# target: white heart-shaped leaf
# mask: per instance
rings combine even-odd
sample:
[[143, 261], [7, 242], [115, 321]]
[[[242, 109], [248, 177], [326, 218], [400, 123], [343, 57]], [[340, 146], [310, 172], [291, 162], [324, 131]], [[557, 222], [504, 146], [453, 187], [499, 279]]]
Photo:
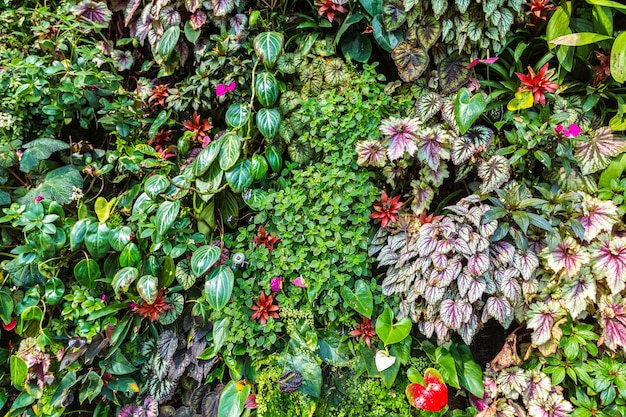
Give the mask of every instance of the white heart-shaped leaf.
[[396, 357], [388, 355], [387, 351], [382, 350], [378, 350], [375, 356], [375, 362], [377, 370], [381, 372], [391, 367], [396, 361]]

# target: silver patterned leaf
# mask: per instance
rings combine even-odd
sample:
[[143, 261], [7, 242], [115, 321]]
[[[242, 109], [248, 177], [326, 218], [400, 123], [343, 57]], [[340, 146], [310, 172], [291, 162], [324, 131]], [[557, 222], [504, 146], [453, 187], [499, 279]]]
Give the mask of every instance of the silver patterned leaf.
[[448, 259], [446, 255], [437, 251], [434, 251], [431, 256], [433, 267], [438, 270], [442, 270], [446, 268], [448, 264]]
[[479, 225], [479, 231], [481, 235], [487, 237], [491, 237], [495, 232], [497, 230], [498, 224], [497, 220], [496, 220], [483, 224]]
[[483, 181], [480, 188], [483, 193], [488, 193], [499, 187], [507, 181], [508, 181], [510, 175], [509, 162], [507, 158], [501, 155], [494, 155], [487, 161], [482, 161], [478, 168], [478, 175]]
[[389, 246], [385, 246], [380, 252], [377, 258], [379, 262], [379, 266], [392, 265], [397, 263], [399, 257], [397, 253], [393, 251], [393, 249]]
[[512, 305], [517, 305], [522, 298], [522, 289], [520, 284], [517, 279], [519, 275], [518, 271], [511, 268], [503, 270], [497, 270], [495, 274], [495, 280], [498, 284], [500, 290], [507, 299], [511, 301]]
[[469, 245], [467, 241], [466, 241], [461, 238], [459, 238], [455, 240], [455, 248], [458, 253], [468, 256], [470, 256], [475, 252], [471, 250]]
[[596, 297], [596, 281], [586, 268], [579, 273], [572, 280], [564, 285], [562, 289], [562, 296], [565, 303], [565, 307], [570, 313], [571, 317], [575, 319], [586, 309], [589, 302], [595, 301]]
[[439, 319], [438, 318], [435, 322], [435, 331], [439, 343], [442, 344], [448, 341], [449, 337], [449, 328]]
[[428, 229], [432, 230], [434, 228], [426, 227], [430, 224], [426, 224], [422, 226], [419, 232], [419, 236], [417, 242], [419, 249], [419, 253], [421, 257], [426, 257], [433, 253], [437, 246], [437, 238], [432, 236], [435, 234], [429, 233]]
[[160, 379], [153, 376], [147, 382], [148, 390], [156, 402], [166, 402], [170, 400], [173, 396], [175, 389], [177, 385], [178, 381], [169, 379], [169, 378]]
[[469, 302], [473, 303], [481, 298], [487, 286], [484, 278], [480, 277], [471, 281], [467, 295]]
[[458, 331], [459, 334], [467, 345], [470, 345], [478, 329], [478, 324], [479, 326], [478, 320], [475, 314], [471, 314], [468, 322], [462, 324]]
[[427, 285], [426, 280], [421, 277], [414, 279], [414, 281], [410, 292], [416, 296], [421, 296], [423, 295]]
[[491, 248], [495, 252], [497, 256], [497, 260], [503, 265], [508, 265], [512, 263], [515, 255], [516, 254], [514, 245], [504, 241], [501, 241], [494, 244]]
[[607, 167], [613, 158], [626, 150], [626, 141], [623, 137], [619, 137], [611, 132], [611, 129], [607, 127], [601, 127], [594, 132], [589, 139], [585, 138], [582, 140], [577, 141], [575, 155], [583, 175], [587, 175]]
[[454, 111], [454, 100], [444, 100], [441, 109], [441, 114], [442, 118], [446, 121], [449, 126], [457, 135], [461, 133], [460, 132], [456, 119]]
[[445, 293], [445, 288], [441, 288], [433, 286], [427, 286], [424, 295], [424, 297], [428, 303], [433, 304], [437, 304], [442, 300]]
[[441, 279], [440, 285], [447, 287], [457, 278], [461, 271], [463, 267], [461, 262], [456, 258], [449, 259], [447, 268], [443, 272]]
[[454, 250], [455, 240], [454, 238], [444, 238], [446, 239], [439, 240], [435, 251], [440, 253], [443, 254], [447, 254]]
[[533, 303], [526, 314], [527, 322], [527, 327], [534, 330], [531, 337], [532, 343], [536, 346], [540, 346], [549, 342], [552, 338], [552, 329], [558, 316], [556, 309], [557, 310], [561, 308], [558, 302], [553, 301], [546, 303]]
[[464, 135], [462, 136], [453, 138], [451, 141], [451, 161], [457, 166], [469, 161], [476, 151], [476, 147], [471, 139]]
[[368, 248], [368, 256], [373, 256], [381, 250], [385, 245], [388, 237], [388, 233], [386, 228], [379, 228], [371, 242]]
[[429, 320], [430, 321], [420, 321], [418, 324], [418, 328], [421, 333], [427, 338], [433, 337], [432, 336], [435, 330], [435, 326], [433, 321]]
[[462, 324], [469, 321], [472, 311], [472, 306], [465, 300], [453, 300], [447, 299], [442, 301], [440, 306], [439, 313], [442, 321], [448, 327], [453, 330], [459, 329]]
[[172, 358], [178, 347], [179, 339], [171, 330], [167, 330], [160, 334], [157, 340], [157, 351], [163, 358], [168, 360]]
[[457, 277], [457, 289], [461, 297], [465, 297], [468, 292], [469, 289], [471, 284], [474, 279], [471, 274], [467, 273], [464, 267], [464, 271]]
[[440, 95], [434, 92], [430, 92], [420, 97], [417, 101], [416, 106], [417, 114], [421, 121], [425, 122], [431, 119], [440, 109], [442, 105], [442, 100]]
[[524, 254], [517, 252], [516, 251], [513, 257], [513, 264], [518, 270], [524, 279], [528, 280], [532, 277], [535, 271], [539, 264], [539, 260], [536, 254], [533, 251], [529, 250]]
[[479, 276], [485, 273], [489, 268], [490, 264], [489, 257], [484, 253], [478, 253], [473, 255], [468, 258], [467, 266], [470, 273], [475, 276]]
[[481, 206], [475, 206], [470, 208], [466, 217], [472, 224], [476, 227], [480, 226], [482, 217], [485, 211], [483, 210]]
[[482, 322], [486, 323], [490, 316], [495, 318], [505, 329], [509, 327], [514, 317], [514, 312], [510, 303], [506, 297], [502, 296], [498, 297], [490, 297], [487, 301], [483, 309]]

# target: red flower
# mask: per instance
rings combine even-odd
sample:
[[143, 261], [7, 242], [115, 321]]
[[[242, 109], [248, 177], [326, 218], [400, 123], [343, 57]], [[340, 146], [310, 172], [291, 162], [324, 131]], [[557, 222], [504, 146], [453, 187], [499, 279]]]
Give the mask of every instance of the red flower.
[[280, 238], [267, 234], [263, 226], [261, 226], [257, 235], [255, 235], [253, 239], [256, 249], [262, 245], [263, 245], [270, 251], [275, 249], [274, 245], [278, 244], [281, 240]]
[[335, 13], [348, 13], [348, 10], [341, 6], [346, 3], [346, 0], [323, 0], [319, 2], [317, 0], [314, 4], [319, 7], [318, 12], [319, 16], [325, 17], [332, 23], [335, 17]]
[[548, 11], [555, 10], [557, 6], [550, 4], [550, 0], [531, 0], [525, 5], [529, 6], [530, 10], [526, 14], [530, 16], [531, 20], [531, 25], [536, 26], [540, 20], [546, 20], [546, 16]]
[[516, 74], [522, 82], [523, 86], [520, 87], [520, 91], [524, 90], [533, 92], [534, 97], [534, 104], [541, 103], [542, 106], [545, 106], [545, 98], [544, 93], [555, 92], [559, 87], [557, 84], [547, 79], [554, 74], [554, 69], [548, 71], [548, 62], [539, 71], [536, 75], [530, 65], [528, 68], [529, 72], [528, 76], [517, 72]]
[[443, 215], [439, 215], [435, 216], [433, 213], [427, 215], [427, 214], [426, 210], [423, 210], [419, 217], [419, 224], [422, 225], [428, 223], [432, 223], [435, 221], [443, 219]]
[[252, 320], [260, 319], [260, 324], [263, 325], [266, 323], [269, 317], [278, 318], [279, 305], [273, 305], [274, 298], [273, 294], [266, 296], [264, 292], [265, 291], [261, 291], [259, 299], [250, 309], [254, 312], [251, 317]]
[[163, 295], [164, 289], [160, 289], [155, 300], [152, 304], [146, 303], [145, 301], [140, 304], [133, 307], [133, 311], [141, 315], [142, 318], [145, 318], [149, 317], [152, 322], [157, 321], [160, 315], [167, 311], [172, 309], [173, 307], [166, 304], [166, 297], [167, 296]]
[[192, 139], [197, 140], [201, 143], [210, 142], [209, 134], [209, 130], [213, 127], [210, 123], [210, 119], [201, 119], [195, 110], [191, 120], [187, 120], [182, 122], [184, 129], [193, 132]]
[[169, 96], [168, 87], [169, 84], [164, 84], [160, 85], [155, 85], [152, 89], [152, 96], [148, 99], [148, 103], [155, 105], [159, 104], [157, 105], [165, 106], [165, 99]]
[[371, 339], [376, 337], [376, 333], [375, 328], [372, 324], [369, 318], [363, 317], [362, 323], [359, 323], [355, 329], [348, 334], [351, 336], [356, 337], [360, 339], [364, 339], [367, 346], [371, 348]]
[[370, 219], [381, 219], [381, 227], [386, 227], [388, 223], [395, 223], [397, 219], [398, 210], [403, 204], [403, 202], [400, 202], [400, 196], [389, 198], [383, 189], [381, 200], [380, 202], [374, 202], [374, 210], [376, 211], [369, 216]]
[[448, 389], [444, 382], [442, 377], [438, 371], [432, 368], [428, 368], [424, 374], [424, 385], [413, 383], [407, 386], [406, 390], [406, 394], [410, 404], [417, 408], [433, 412], [439, 412], [448, 404]]
[[17, 322], [15, 318], [11, 318], [11, 321], [7, 324], [6, 325], [3, 321], [2, 323], [2, 327], [5, 331], [9, 331], [13, 330], [16, 326]]

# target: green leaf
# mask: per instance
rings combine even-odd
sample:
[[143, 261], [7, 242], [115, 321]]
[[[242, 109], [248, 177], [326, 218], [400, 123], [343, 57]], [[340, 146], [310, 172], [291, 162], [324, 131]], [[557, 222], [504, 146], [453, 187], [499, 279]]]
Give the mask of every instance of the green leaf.
[[69, 149], [69, 145], [65, 142], [60, 140], [47, 138], [39, 138], [41, 139], [36, 139], [23, 145], [24, 150], [20, 161], [20, 171], [27, 173], [29, 172], [38, 165], [40, 161], [46, 160], [55, 152]]
[[162, 59], [167, 60], [167, 59], [174, 49], [177, 43], [180, 36], [180, 26], [171, 26], [164, 32], [159, 43], [157, 50]]
[[353, 291], [349, 288], [345, 286], [341, 286], [341, 296], [348, 305], [364, 317], [371, 318], [373, 310], [373, 296], [367, 283], [362, 280], [357, 280], [355, 283], [355, 291]]
[[112, 280], [111, 284], [117, 297], [119, 298], [121, 292], [127, 292], [130, 286], [139, 276], [139, 272], [137, 268], [131, 267], [126, 267], [119, 270], [115, 275]]
[[382, 0], [359, 0], [360, 3], [370, 16], [374, 18], [382, 13]]
[[391, 56], [395, 63], [399, 73], [400, 78], [405, 82], [411, 82], [417, 80], [424, 72], [427, 68], [430, 61], [427, 51], [423, 48], [414, 46], [411, 42], [403, 41], [398, 44], [394, 49]]
[[75, 188], [83, 189], [83, 177], [74, 165], [66, 165], [48, 172], [45, 177], [36, 188], [32, 188], [27, 194], [16, 200], [20, 204], [26, 204], [35, 199], [39, 194], [45, 198], [55, 201], [60, 204], [68, 204], [70, 201]]
[[83, 286], [89, 289], [95, 289], [96, 285], [96, 280], [100, 279], [101, 273], [99, 265], [95, 260], [91, 259], [83, 259], [76, 264], [74, 268], [74, 275], [77, 281]]
[[184, 290], [188, 290], [190, 288], [194, 285], [197, 278], [193, 273], [189, 259], [184, 258], [176, 264], [175, 272], [175, 276], [178, 283], [182, 286]]
[[28, 367], [25, 361], [13, 354], [10, 358], [10, 376], [11, 382], [15, 388], [21, 391], [24, 390], [24, 385], [26, 378], [28, 374]]
[[221, 147], [223, 142], [220, 137], [217, 141], [213, 141], [202, 150], [198, 155], [194, 161], [193, 166], [193, 174], [198, 177], [202, 176], [209, 168], [214, 160], [215, 160], [220, 153]]
[[372, 46], [370, 40], [357, 31], [347, 33], [344, 37], [342, 37], [340, 42], [341, 50], [345, 57], [361, 63], [367, 63], [371, 56], [372, 52]]
[[586, 0], [588, 4], [595, 5], [609, 7], [616, 9], [624, 13], [626, 13], [626, 5], [625, 5], [620, 2], [609, 0]]
[[120, 226], [122, 227], [117, 227], [111, 230], [109, 234], [109, 243], [112, 248], [117, 252], [121, 252], [124, 248], [131, 240], [132, 232], [130, 226]]
[[99, 396], [101, 391], [103, 387], [103, 381], [101, 377], [94, 371], [90, 371], [87, 375], [86, 381], [83, 385], [79, 392], [79, 400], [81, 404], [86, 400], [92, 401]]
[[266, 146], [265, 155], [269, 165], [273, 172], [279, 172], [282, 167], [282, 158], [281, 154], [276, 147], [271, 145], [267, 147]]
[[394, 316], [392, 311], [388, 306], [376, 320], [376, 332], [380, 339], [384, 342], [385, 346], [399, 342], [406, 338], [410, 333], [412, 326], [411, 320], [407, 317], [394, 324], [393, 321]]
[[473, 361], [463, 361], [463, 371], [460, 376], [461, 376], [461, 385], [470, 392], [470, 393], [479, 398], [483, 398], [484, 394], [483, 378], [482, 371], [481, 367], [477, 363]]
[[144, 185], [144, 191], [150, 198], [154, 200], [158, 195], [162, 193], [168, 189], [170, 185], [170, 181], [166, 176], [161, 174], [160, 174], [150, 176], [145, 182]]
[[251, 185], [253, 180], [252, 174], [250, 168], [251, 165], [249, 160], [245, 159], [240, 161], [229, 171], [225, 172], [225, 177], [233, 192], [237, 193], [241, 193], [243, 190]]
[[374, 39], [382, 49], [389, 53], [391, 53], [396, 46], [404, 39], [400, 31], [390, 33], [386, 32], [381, 14], [377, 14], [371, 21]]
[[273, 108], [262, 108], [257, 111], [256, 117], [256, 124], [259, 131], [265, 138], [270, 139], [274, 137], [278, 133], [280, 125], [281, 119], [280, 113], [277, 109]]
[[211, 270], [207, 277], [207, 280], [205, 284], [205, 296], [210, 306], [214, 309], [218, 311], [225, 307], [231, 296], [234, 284], [234, 275], [232, 269], [227, 266], [221, 265]]
[[240, 417], [244, 409], [244, 405], [247, 398], [250, 393], [251, 386], [242, 382], [230, 380], [226, 385], [222, 391], [219, 401], [217, 417]]
[[167, 121], [170, 115], [170, 111], [168, 111], [164, 109], [165, 110], [161, 110], [152, 124], [149, 130], [149, 137], [150, 139], [154, 139], [154, 138], [163, 124]]
[[533, 106], [534, 100], [532, 91], [517, 91], [514, 98], [507, 103], [507, 109], [512, 111], [521, 110], [529, 108]]
[[594, 5], [592, 11], [592, 19], [594, 27], [596, 31], [605, 35], [612, 36], [614, 28], [613, 21], [613, 15], [611, 9], [607, 7]]
[[407, 17], [402, 0], [382, 0], [382, 12], [384, 24], [387, 32], [392, 32], [400, 28], [406, 21]]
[[59, 408], [63, 407], [63, 404], [68, 397], [70, 393], [70, 389], [74, 386], [77, 381], [76, 376], [76, 372], [70, 371], [64, 376], [54, 392], [50, 400], [50, 405], [53, 407]]
[[72, 251], [76, 250], [82, 245], [87, 228], [88, 220], [78, 220], [73, 226], [70, 233], [70, 247]]
[[166, 201], [161, 204], [158, 209], [156, 213], [156, 230], [159, 235], [164, 235], [170, 228], [179, 215], [181, 203], [179, 199], [175, 201]]
[[238, 160], [239, 159], [242, 145], [242, 138], [238, 133], [234, 132], [226, 132], [221, 138], [222, 143], [219, 160], [219, 164], [221, 169], [225, 171], [233, 167]]
[[286, 354], [282, 355], [285, 362], [285, 369], [295, 370], [301, 373], [303, 377], [303, 384], [299, 389], [302, 393], [318, 399], [321, 393], [322, 379], [322, 372], [321, 367], [311, 352], [303, 348], [297, 355]]
[[481, 93], [479, 93], [471, 97], [468, 88], [461, 88], [457, 94], [454, 106], [455, 117], [461, 134], [465, 134], [467, 132], [486, 109], [486, 103]]
[[230, 321], [227, 317], [222, 319], [218, 320], [214, 323], [212, 332], [213, 338], [213, 342], [211, 346], [206, 349], [197, 358], [203, 360], [208, 360], [214, 357], [218, 353], [220, 348], [222, 347], [228, 336], [230, 331]]
[[65, 290], [65, 286], [63, 282], [59, 277], [53, 277], [46, 280], [45, 286], [45, 290], [44, 294], [46, 301], [49, 305], [54, 305], [58, 304], [61, 300], [64, 294]]
[[0, 292], [0, 318], [5, 324], [9, 324], [11, 321], [14, 307], [14, 303], [13, 299], [10, 294], [7, 294], [3, 288]]
[[[28, 406], [33, 403], [36, 399], [36, 397], [31, 395], [26, 392], [23, 392], [17, 396], [11, 406], [10, 410], [15, 410]], [[7, 416], [9, 415], [13, 415], [11, 414], [7, 414]]]
[[226, 112], [225, 116], [225, 120], [227, 125], [232, 128], [241, 128], [247, 124], [251, 116], [251, 112], [250, 108], [248, 104], [240, 103], [234, 103], [229, 106]]
[[579, 33], [574, 33], [560, 36], [552, 40], [551, 43], [555, 45], [578, 46], [586, 45], [594, 43], [604, 41], [602, 40], [612, 39], [612, 37], [596, 33], [588, 32], [581, 32]]
[[254, 82], [254, 89], [256, 97], [263, 107], [271, 107], [276, 101], [278, 97], [278, 84], [276, 78], [272, 73], [263, 71], [257, 75]]
[[137, 290], [140, 296], [145, 302], [149, 304], [153, 304], [156, 299], [158, 292], [158, 281], [157, 277], [150, 275], [144, 275], [137, 281]]
[[167, 296], [166, 300], [166, 304], [172, 307], [172, 309], [164, 312], [159, 318], [159, 322], [164, 325], [168, 325], [174, 323], [178, 318], [182, 312], [184, 307], [185, 300], [182, 294], [176, 293], [172, 293]]
[[610, 68], [611, 74], [615, 81], [622, 83], [626, 80], [626, 30], [618, 35], [614, 42], [611, 50], [610, 63]]
[[192, 273], [193, 272], [197, 278], [203, 274], [218, 261], [221, 255], [221, 250], [218, 246], [210, 245], [205, 245], [195, 250], [193, 254], [190, 261]]
[[130, 241], [124, 248], [120, 254], [119, 259], [119, 263], [121, 267], [125, 267], [130, 266], [139, 267], [141, 264], [141, 254], [136, 244]]
[[112, 209], [116, 201], [115, 197], [110, 200], [112, 201], [107, 201], [105, 198], [100, 196], [96, 200], [94, 206], [94, 211], [95, 211], [99, 221], [104, 224], [108, 219], [110, 215]]
[[169, 255], [164, 258], [162, 272], [160, 280], [161, 285], [163, 288], [167, 288], [174, 282], [176, 275], [176, 271], [175, 273], [176, 267], [172, 256]]
[[201, 30], [197, 30], [192, 27], [190, 19], [185, 23], [184, 28], [184, 33], [187, 39], [190, 43], [195, 44], [201, 33]]
[[460, 386], [458, 375], [454, 358], [446, 348], [438, 347], [435, 351], [435, 362], [439, 365], [438, 369], [439, 369], [444, 380], [446, 384], [450, 385], [457, 389], [461, 387]]
[[546, 30], [546, 39], [551, 50], [556, 45], [552, 43], [553, 40], [564, 35], [570, 34], [571, 30], [569, 27], [570, 17], [565, 9], [561, 7], [554, 11], [547, 25]]
[[260, 180], [265, 177], [269, 166], [264, 156], [255, 153], [252, 157], [250, 164], [250, 168], [251, 174], [254, 180]]
[[94, 258], [99, 259], [105, 256], [110, 248], [109, 238], [110, 228], [106, 223], [92, 223], [88, 225], [84, 240], [85, 245], [88, 251]]
[[555, 231], [547, 220], [541, 216], [537, 214], [533, 213], [527, 213], [527, 215], [531, 224], [544, 230], [548, 232], [549, 233], [555, 233]]
[[219, 213], [221, 217], [223, 222], [230, 227], [235, 227], [239, 216], [239, 206], [236, 197], [234, 193], [227, 189], [219, 193], [216, 198], [216, 203], [215, 210]]
[[422, 47], [428, 50], [434, 45], [439, 38], [441, 31], [441, 23], [432, 16], [427, 16], [424, 21], [419, 24], [416, 29], [417, 39]]
[[609, 188], [612, 179], [620, 181], [619, 180], [622, 174], [626, 168], [626, 154], [621, 154], [613, 160], [605, 170], [601, 173], [600, 178], [597, 185], [601, 188]]
[[266, 67], [273, 67], [281, 53], [283, 45], [284, 39], [282, 34], [277, 32], [273, 32], [263, 32], [256, 36], [253, 42], [254, 49], [257, 54]]

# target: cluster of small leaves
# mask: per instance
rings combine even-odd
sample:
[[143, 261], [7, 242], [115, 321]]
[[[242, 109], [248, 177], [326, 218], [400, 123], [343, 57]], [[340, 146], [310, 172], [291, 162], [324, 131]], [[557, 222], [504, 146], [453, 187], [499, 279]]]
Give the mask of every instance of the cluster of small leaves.
[[382, 285], [384, 294], [389, 295], [397, 294], [401, 296], [400, 312], [419, 324], [420, 331], [429, 338], [435, 332], [441, 344], [450, 337], [450, 331], [457, 331], [468, 345], [478, 331], [492, 316], [506, 328], [511, 324], [516, 312], [523, 304], [524, 287], [529, 285], [539, 261], [534, 252], [530, 250], [524, 252], [504, 240], [496, 243], [489, 242], [498, 226], [497, 221], [483, 222], [483, 216], [491, 207], [481, 203], [477, 194], [462, 199], [457, 205], [447, 207], [450, 213], [429, 223], [421, 224], [418, 218], [408, 215], [399, 220], [392, 230], [380, 229], [373, 241], [369, 251], [372, 255], [378, 253], [379, 266], [389, 266]]

